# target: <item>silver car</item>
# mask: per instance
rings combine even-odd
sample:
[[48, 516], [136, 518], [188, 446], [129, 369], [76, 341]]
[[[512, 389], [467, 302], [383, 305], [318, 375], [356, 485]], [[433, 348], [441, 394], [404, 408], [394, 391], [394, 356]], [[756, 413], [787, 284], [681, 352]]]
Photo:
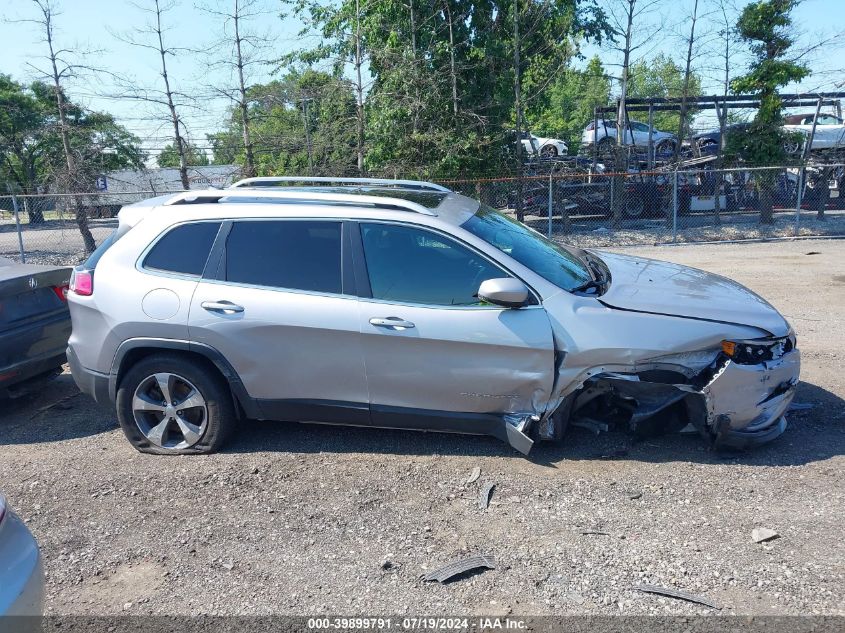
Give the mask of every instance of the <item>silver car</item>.
[[123, 432], [138, 450], [157, 454], [204, 453], [221, 448], [241, 417], [493, 435], [526, 454], [536, 440], [561, 438], [568, 424], [603, 429], [616, 425], [642, 435], [694, 428], [709, 442], [742, 447], [771, 440], [785, 431], [785, 415], [798, 381], [800, 362], [794, 333], [785, 319], [762, 298], [730, 279], [678, 265], [623, 255], [582, 250], [552, 242], [508, 216], [438, 185], [413, 181], [261, 178], [241, 181], [229, 189], [172, 194], [122, 208], [117, 231], [73, 274], [69, 299], [73, 325], [67, 356], [77, 385], [100, 402], [114, 403]]
[[[42, 559], [36, 542], [23, 522], [7, 506], [4, 498], [0, 494], [0, 631], [13, 630], [4, 628], [10, 621], [4, 619], [5, 616], [41, 616], [43, 611], [45, 588], [45, 580]], [[21, 620], [15, 622], [14, 630], [18, 631], [31, 626], [33, 630], [40, 630], [40, 620]]]

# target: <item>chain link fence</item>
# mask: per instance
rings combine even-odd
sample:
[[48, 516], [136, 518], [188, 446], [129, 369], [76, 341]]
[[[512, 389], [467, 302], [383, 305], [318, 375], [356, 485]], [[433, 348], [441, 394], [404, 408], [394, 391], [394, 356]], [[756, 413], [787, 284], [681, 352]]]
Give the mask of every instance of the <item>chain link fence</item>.
[[720, 241], [817, 235], [845, 235], [845, 165], [826, 165], [822, 167], [781, 167], [773, 168], [605, 173], [551, 174], [519, 178], [445, 181], [446, 186], [515, 216], [536, 230], [555, 239], [583, 247], [607, 247], [687, 242]]
[[[784, 167], [772, 168], [608, 173], [572, 172], [520, 177], [442, 181], [446, 186], [514, 216], [554, 239], [584, 247], [608, 247], [801, 236], [845, 235], [845, 165], [827, 165], [819, 167]], [[101, 193], [12, 196], [0, 196], [0, 257], [35, 263], [74, 265], [86, 257], [76, 211], [81, 209], [97, 245], [117, 226], [116, 214], [122, 206], [163, 193], [142, 191], [116, 194]]]

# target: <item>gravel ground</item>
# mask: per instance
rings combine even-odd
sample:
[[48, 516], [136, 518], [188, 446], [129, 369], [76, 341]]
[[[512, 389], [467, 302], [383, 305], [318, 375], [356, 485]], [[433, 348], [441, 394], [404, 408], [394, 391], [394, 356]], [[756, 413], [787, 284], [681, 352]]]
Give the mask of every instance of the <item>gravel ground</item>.
[[[712, 614], [707, 607], [632, 591], [642, 581], [702, 594], [722, 606], [722, 614], [845, 614], [845, 542], [842, 530], [845, 496], [845, 240], [808, 240], [762, 244], [680, 246], [629, 250], [731, 275], [768, 298], [794, 323], [805, 365], [797, 400], [813, 407], [791, 413], [788, 433], [770, 445], [748, 453], [717, 454], [693, 436], [668, 436], [637, 443], [621, 432], [595, 436], [576, 428], [562, 445], [541, 445], [526, 459], [495, 439], [259, 422], [245, 422], [235, 443], [225, 453], [204, 457], [154, 457], [134, 452], [118, 430], [113, 413], [76, 392], [69, 375], [62, 375], [39, 393], [0, 405], [0, 486], [42, 545], [48, 577], [48, 614], [515, 614]], [[449, 560], [476, 552], [495, 555], [498, 568], [445, 585], [422, 582], [420, 575]], [[497, 484], [487, 511], [477, 509], [478, 492], [488, 482]], [[781, 537], [763, 544], [752, 543], [753, 528], [773, 528]], [[482, 471], [478, 481], [465, 483], [476, 466]]]

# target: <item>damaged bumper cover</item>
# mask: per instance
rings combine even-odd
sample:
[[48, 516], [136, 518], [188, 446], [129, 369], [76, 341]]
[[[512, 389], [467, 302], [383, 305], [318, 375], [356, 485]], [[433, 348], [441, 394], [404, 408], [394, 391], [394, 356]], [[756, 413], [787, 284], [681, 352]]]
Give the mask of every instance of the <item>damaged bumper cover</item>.
[[566, 398], [554, 415], [546, 417], [533, 428], [541, 439], [558, 439], [567, 424], [596, 429], [607, 426], [605, 420], [626, 426], [629, 430], [644, 434], [677, 430], [690, 423], [715, 446], [746, 448], [769, 442], [782, 434], [787, 426], [785, 414], [794, 396], [800, 372], [800, 351], [792, 348], [778, 357], [754, 363], [735, 362], [718, 351], [674, 355], [639, 364], [630, 371], [601, 372], [592, 376]]
[[793, 399], [800, 372], [800, 353], [796, 348], [779, 358], [752, 365], [741, 364], [728, 361], [703, 390], [707, 408], [707, 424], [716, 445], [744, 448], [765, 443], [774, 439], [784, 432], [787, 425], [785, 414]]

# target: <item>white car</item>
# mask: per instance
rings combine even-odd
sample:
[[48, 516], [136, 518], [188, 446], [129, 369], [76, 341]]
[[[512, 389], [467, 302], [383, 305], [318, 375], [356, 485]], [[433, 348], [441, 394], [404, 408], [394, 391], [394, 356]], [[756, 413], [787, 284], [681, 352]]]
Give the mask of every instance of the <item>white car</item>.
[[521, 136], [521, 141], [525, 154], [529, 157], [554, 158], [567, 155], [568, 151], [568, 147], [562, 140], [558, 139], [543, 137], [539, 137], [529, 133], [523, 132]]
[[[845, 148], [845, 123], [841, 118], [828, 114], [820, 114], [818, 118], [815, 131], [813, 137], [812, 150]], [[788, 131], [802, 133], [806, 139], [810, 135], [813, 125], [814, 113], [786, 116], [783, 128]], [[797, 140], [787, 144], [785, 149], [790, 153], [796, 154], [801, 152], [804, 142]]]
[[[598, 125], [591, 121], [585, 129], [582, 136], [582, 147], [591, 147], [594, 143], [598, 143], [599, 148], [612, 146], [616, 143], [617, 135], [616, 121], [608, 120], [598, 120]], [[629, 129], [625, 129], [624, 144], [638, 147], [647, 148], [649, 141], [649, 125], [631, 120]], [[675, 135], [655, 129], [652, 129], [652, 141], [657, 155], [666, 154], [673, 152], [677, 141]]]

